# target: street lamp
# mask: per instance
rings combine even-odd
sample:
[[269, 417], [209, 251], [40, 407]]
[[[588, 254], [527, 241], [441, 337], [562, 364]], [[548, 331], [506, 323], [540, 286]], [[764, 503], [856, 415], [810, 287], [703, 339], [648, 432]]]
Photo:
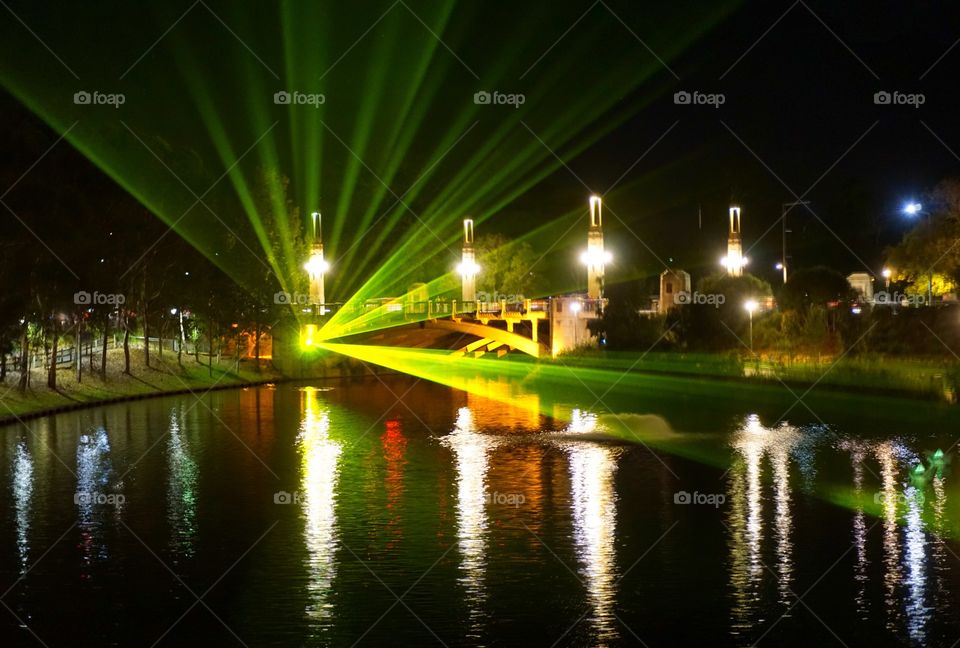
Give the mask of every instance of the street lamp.
[[884, 267], [881, 273], [885, 280], [885, 289], [889, 289], [890, 279], [892, 275], [892, 271], [890, 268]]
[[753, 353], [753, 313], [758, 307], [758, 302], [753, 299], [748, 299], [744, 304], [744, 308], [749, 312], [749, 346], [752, 355]]
[[[926, 224], [929, 229], [930, 219], [930, 215], [928, 211], [924, 211], [922, 204], [915, 202], [908, 202], [903, 208], [903, 213], [911, 217], [915, 217], [919, 215], [924, 215]], [[928, 274], [927, 306], [932, 306], [932, 267]]]

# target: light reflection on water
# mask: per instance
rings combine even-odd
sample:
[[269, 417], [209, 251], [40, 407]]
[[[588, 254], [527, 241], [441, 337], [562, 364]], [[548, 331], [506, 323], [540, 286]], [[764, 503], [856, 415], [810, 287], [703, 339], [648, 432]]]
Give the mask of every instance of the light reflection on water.
[[[936, 610], [942, 610], [944, 564], [948, 549], [942, 534], [949, 530], [945, 519], [946, 491], [942, 467], [918, 468], [919, 456], [898, 439], [873, 441], [856, 438], [841, 438], [834, 447], [849, 454], [853, 498], [852, 529], [853, 577], [856, 585], [854, 603], [858, 618], [870, 621], [870, 540], [879, 541], [883, 569], [879, 579], [884, 607], [881, 620], [892, 633], [904, 632], [911, 642], [923, 644], [929, 640], [928, 626]], [[756, 415], [748, 415], [729, 443], [735, 452], [729, 473], [727, 522], [730, 530], [730, 582], [732, 595], [731, 628], [735, 636], [757, 637], [757, 630], [778, 622], [781, 612], [764, 619], [764, 578], [776, 574], [780, 603], [790, 611], [799, 599], [794, 587], [794, 544], [790, 538], [794, 523], [790, 502], [792, 489], [806, 490], [809, 474], [817, 474], [816, 459], [819, 443], [828, 437], [821, 426], [801, 430], [782, 423], [774, 429], [763, 426]], [[768, 541], [764, 521], [772, 514], [772, 549], [776, 565], [765, 562]], [[929, 570], [932, 562], [938, 581], [931, 587]], [[791, 486], [791, 465], [797, 465], [797, 483]], [[879, 512], [879, 519], [872, 523], [866, 511]], [[838, 544], [837, 560], [843, 558], [844, 545]], [[765, 503], [772, 499], [772, 512], [765, 513]], [[767, 462], [772, 473], [769, 480], [764, 479]], [[870, 533], [874, 526], [880, 527], [877, 537]], [[815, 441], [805, 438], [809, 431]], [[871, 490], [872, 477], [877, 489]]]
[[109, 504], [105, 501], [107, 497], [121, 494], [111, 480], [113, 476], [113, 469], [110, 455], [111, 447], [106, 428], [98, 427], [93, 430], [80, 436], [76, 454], [77, 480], [75, 501], [78, 511], [77, 525], [81, 531], [82, 572], [85, 578], [91, 578], [93, 563], [110, 559], [110, 554], [106, 539], [106, 530], [110, 517], [121, 517], [123, 503]]
[[[617, 595], [616, 534], [616, 509], [617, 501], [614, 482], [619, 449], [586, 443], [575, 442], [567, 444], [571, 479], [571, 505], [573, 517], [575, 547], [582, 577], [587, 588], [588, 599], [592, 607], [591, 621], [594, 627], [597, 645], [606, 645], [618, 638], [615, 608]], [[596, 420], [594, 414], [575, 412], [572, 425], [565, 431], [573, 433], [584, 433], [592, 431]]]
[[[734, 643], [753, 642], [775, 624], [781, 624], [762, 642], [774, 645], [813, 619], [797, 600], [848, 547], [850, 553], [832, 568], [831, 580], [814, 590], [816, 612], [829, 614], [824, 598], [857, 619], [838, 633], [853, 646], [858, 637], [848, 628], [885, 626], [897, 641], [935, 645], [942, 634], [942, 618], [957, 604], [950, 475], [939, 469], [911, 482], [910, 474], [924, 448], [916, 441], [852, 437], [823, 426], [763, 425], [758, 415], [739, 416], [729, 433], [671, 438], [730, 456], [725, 503], [718, 511], [664, 504], [665, 472], [646, 449], [604, 439], [595, 413], [548, 402], [568, 425], [542, 418], [539, 397], [530, 396], [505, 409], [475, 393], [449, 395], [435, 410], [416, 408], [429, 424], [391, 412], [384, 420], [354, 414], [363, 407], [340, 401], [342, 392], [285, 388], [288, 400], [262, 399], [258, 390], [242, 398], [243, 417], [222, 400], [216, 407], [245, 439], [241, 445], [211, 418], [185, 417], [190, 401], [165, 402], [154, 437], [131, 434], [118, 418], [80, 427], [56, 440], [76, 456], [76, 482], [69, 475], [69, 493], [122, 494], [125, 486], [116, 482], [140, 456], [150, 472], [132, 471], [129, 486], [134, 507], [106, 506], [87, 499], [44, 499], [57, 471], [44, 447], [25, 435], [2, 447], [10, 494], [6, 573], [31, 576], [29, 566], [76, 516], [80, 533], [62, 546], [88, 582], [115, 562], [126, 569], [140, 556], [157, 561], [123, 530], [121, 516], [187, 580], [220, 540], [204, 512], [224, 504], [224, 466], [240, 467], [230, 474], [274, 485], [244, 445], [264, 450], [261, 456], [274, 466], [271, 452], [286, 453], [287, 477], [297, 476], [299, 507], [270, 507], [252, 524], [254, 536], [287, 512], [294, 532], [277, 540], [269, 556], [254, 550], [238, 566], [238, 580], [260, 604], [264, 593], [282, 592], [279, 605], [289, 605], [302, 625], [283, 638], [293, 645], [348, 645], [387, 608], [363, 608], [381, 586], [351, 561], [348, 544], [399, 584], [409, 585], [452, 544], [454, 548], [412, 592], [410, 606], [451, 645], [509, 644], [520, 621], [561, 625], [548, 644], [587, 609], [566, 640], [576, 645], [625, 645], [633, 640], [625, 626], [647, 639], [643, 620], [676, 613], [673, 590], [710, 582], [712, 626]], [[620, 581], [661, 533], [680, 522], [634, 574], [649, 569], [653, 577], [625, 587]], [[676, 472], [716, 480], [724, 470], [684, 460]], [[487, 380], [485, 389], [501, 397], [523, 391], [515, 382]], [[525, 496], [520, 506], [491, 503], [493, 493]], [[245, 501], [228, 519], [242, 521], [258, 504]], [[396, 614], [382, 621], [382, 637], [403, 626]], [[233, 561], [249, 547], [244, 536], [224, 558]], [[33, 609], [29, 591], [23, 588], [21, 610]], [[215, 607], [234, 626], [228, 603]], [[368, 535], [370, 515], [377, 516], [375, 535]], [[820, 499], [835, 494], [843, 509]], [[377, 542], [376, 551], [361, 552], [364, 543]], [[219, 567], [205, 581], [221, 576]]]
[[18, 554], [20, 559], [20, 575], [23, 576], [27, 571], [29, 559], [29, 535], [31, 515], [31, 502], [34, 486], [34, 474], [33, 461], [24, 439], [22, 438], [17, 442], [14, 458], [11, 487], [15, 510], [17, 545]]
[[307, 551], [307, 560], [304, 566], [308, 577], [307, 587], [310, 599], [306, 612], [307, 616], [316, 621], [323, 621], [332, 617], [334, 611], [328, 600], [332, 583], [336, 575], [335, 551], [337, 547], [336, 504], [339, 461], [343, 445], [329, 438], [330, 422], [327, 412], [321, 409], [317, 389], [305, 388], [301, 391], [303, 416], [297, 442], [301, 457], [301, 487], [304, 522], [304, 541]]
[[496, 446], [496, 440], [478, 433], [475, 427], [471, 410], [466, 406], [458, 410], [454, 431], [443, 438], [443, 443], [452, 449], [455, 458], [457, 479], [457, 543], [461, 558], [460, 567], [462, 574], [460, 581], [464, 589], [469, 612], [469, 637], [478, 637], [482, 626], [486, 596], [485, 581], [488, 521], [486, 507], [489, 495], [487, 488], [487, 474], [489, 466], [489, 451]]
[[169, 479], [167, 492], [168, 500], [168, 516], [171, 526], [171, 542], [175, 557], [189, 558], [193, 556], [195, 551], [194, 544], [197, 532], [198, 471], [183, 429], [183, 406], [171, 409], [168, 433], [167, 450]]

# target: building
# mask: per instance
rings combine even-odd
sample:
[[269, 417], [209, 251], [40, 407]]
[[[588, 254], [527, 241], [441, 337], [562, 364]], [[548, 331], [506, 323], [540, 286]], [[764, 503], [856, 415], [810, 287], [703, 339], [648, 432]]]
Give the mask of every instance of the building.
[[660, 274], [660, 289], [658, 307], [659, 314], [665, 314], [671, 309], [683, 303], [689, 298], [691, 289], [691, 279], [690, 274], [682, 270], [669, 270], [669, 269]]
[[873, 283], [874, 279], [871, 274], [864, 272], [856, 272], [847, 276], [847, 280], [852, 289], [859, 293], [862, 299], [868, 302], [873, 302], [874, 298], [874, 294]]

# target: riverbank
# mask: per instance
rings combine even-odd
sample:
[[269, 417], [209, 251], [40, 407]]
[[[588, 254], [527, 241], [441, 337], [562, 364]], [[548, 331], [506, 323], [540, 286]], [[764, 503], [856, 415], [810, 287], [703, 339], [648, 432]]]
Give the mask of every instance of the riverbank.
[[792, 357], [760, 355], [756, 360], [732, 353], [632, 352], [612, 352], [593, 349], [581, 349], [550, 361], [572, 368], [579, 367], [748, 382], [754, 384], [786, 384], [792, 387], [807, 388], [814, 386], [842, 391], [878, 395], [894, 395], [953, 403], [957, 401], [957, 388], [960, 383], [960, 361], [950, 357], [906, 357], [871, 354], [852, 356]]
[[184, 355], [180, 367], [175, 355], [165, 354], [162, 359], [154, 353], [149, 368], [145, 363], [142, 349], [131, 350], [131, 374], [125, 374], [122, 349], [108, 351], [106, 380], [97, 373], [89, 373], [87, 365], [78, 383], [75, 368], [64, 367], [58, 370], [56, 391], [47, 387], [47, 373], [45, 369], [32, 369], [29, 388], [22, 393], [17, 389], [18, 374], [8, 375], [5, 383], [0, 384], [0, 425], [7, 424], [49, 414], [92, 406], [162, 395], [189, 393], [200, 394], [212, 390], [276, 382], [284, 379], [282, 375], [272, 369], [268, 360], [263, 362], [259, 372], [253, 364], [242, 360], [238, 366], [233, 357], [208, 366], [208, 357], [201, 355], [199, 361], [191, 355]]

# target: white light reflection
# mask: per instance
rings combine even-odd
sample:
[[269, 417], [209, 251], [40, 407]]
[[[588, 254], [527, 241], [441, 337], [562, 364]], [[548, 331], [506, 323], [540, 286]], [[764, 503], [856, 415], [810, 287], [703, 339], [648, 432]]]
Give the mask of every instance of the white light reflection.
[[31, 501], [34, 485], [33, 472], [34, 474], [33, 461], [24, 439], [20, 439], [16, 447], [12, 471], [12, 492], [15, 509], [16, 530], [18, 554], [20, 562], [20, 576], [25, 575], [28, 568], [29, 550], [29, 536]]
[[476, 431], [471, 410], [465, 406], [458, 410], [454, 431], [443, 439], [443, 443], [454, 452], [457, 474], [457, 534], [463, 575], [460, 580], [465, 589], [467, 602], [470, 608], [470, 625], [468, 636], [475, 638], [479, 637], [483, 616], [483, 608], [486, 601], [485, 575], [486, 569], [486, 536], [488, 521], [486, 510], [486, 482], [489, 465], [488, 454], [495, 445], [495, 441]]
[[332, 617], [332, 606], [327, 600], [336, 572], [335, 552], [337, 541], [336, 518], [336, 490], [342, 445], [329, 438], [330, 423], [327, 412], [320, 410], [316, 388], [302, 388], [304, 414], [297, 440], [301, 454], [302, 472], [301, 482], [303, 514], [305, 519], [304, 538], [307, 551], [308, 590], [311, 600], [306, 610], [307, 616], [317, 621]]
[[736, 453], [730, 469], [728, 525], [731, 531], [730, 550], [731, 585], [733, 590], [733, 630], [736, 634], [751, 632], [755, 626], [754, 618], [760, 599], [759, 593], [765, 568], [762, 559], [763, 522], [762, 461], [766, 454], [772, 467], [774, 511], [773, 529], [775, 545], [777, 585], [780, 603], [790, 608], [795, 602], [791, 589], [794, 573], [792, 532], [793, 520], [791, 509], [790, 465], [793, 451], [800, 445], [801, 437], [795, 428], [783, 422], [776, 428], [765, 427], [755, 413], [746, 417], [739, 431], [733, 435], [732, 446]]
[[853, 520], [853, 543], [856, 554], [856, 564], [854, 568], [854, 579], [857, 584], [857, 593], [855, 597], [855, 605], [860, 619], [864, 620], [868, 619], [869, 609], [869, 598], [867, 594], [868, 570], [869, 561], [867, 557], [867, 526], [864, 508], [864, 462], [868, 447], [865, 443], [859, 440], [844, 440], [839, 445], [840, 449], [849, 451], [851, 456], [855, 497], [856, 501]]
[[119, 516], [122, 506], [122, 499], [114, 504], [102, 501], [108, 496], [118, 497], [123, 495], [111, 491], [110, 482], [112, 468], [109, 456], [111, 448], [106, 430], [101, 427], [88, 434], [81, 434], [77, 450], [77, 487], [74, 499], [78, 509], [78, 526], [81, 532], [81, 544], [84, 578], [88, 578], [92, 575], [88, 568], [93, 561], [109, 559], [108, 551], [104, 538], [104, 524], [101, 516], [109, 512]]
[[181, 427], [180, 418], [176, 410], [171, 410], [170, 417], [167, 453], [168, 465], [168, 518], [171, 524], [173, 548], [177, 556], [192, 556], [194, 552], [194, 542], [197, 530], [197, 491], [198, 471], [196, 463], [190, 455], [188, 446]]
[[924, 644], [926, 634], [925, 627], [929, 611], [925, 604], [926, 572], [926, 539], [922, 517], [924, 493], [911, 485], [905, 489], [906, 510], [905, 517], [906, 527], [904, 537], [905, 547], [906, 578], [905, 583], [907, 591], [906, 605], [907, 629], [911, 638], [920, 645]]
[[[593, 444], [569, 443], [564, 446], [569, 450], [575, 547], [593, 611], [592, 619], [596, 634], [597, 646], [615, 642], [619, 638], [615, 613], [617, 584], [616, 577], [616, 496], [613, 481], [620, 449]], [[566, 433], [583, 433], [592, 431], [596, 425], [596, 414], [574, 410]]]

